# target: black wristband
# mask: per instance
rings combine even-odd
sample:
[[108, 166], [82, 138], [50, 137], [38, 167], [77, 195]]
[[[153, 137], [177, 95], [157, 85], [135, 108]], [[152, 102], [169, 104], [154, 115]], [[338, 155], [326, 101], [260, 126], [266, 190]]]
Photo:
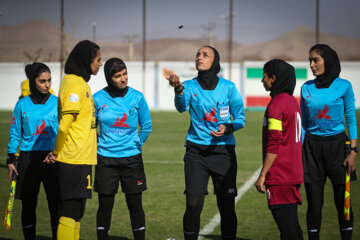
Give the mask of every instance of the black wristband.
[[180, 94], [181, 94], [182, 90], [183, 92], [184, 87], [180, 86], [182, 87], [179, 89], [174, 88], [174, 90], [177, 95]]
[[7, 160], [6, 159], [6, 164], [13, 164], [16, 158], [15, 153], [8, 153]]
[[233, 125], [230, 123], [225, 123], [224, 126], [225, 126], [225, 130], [224, 134], [226, 135], [231, 134], [234, 130], [233, 129]]

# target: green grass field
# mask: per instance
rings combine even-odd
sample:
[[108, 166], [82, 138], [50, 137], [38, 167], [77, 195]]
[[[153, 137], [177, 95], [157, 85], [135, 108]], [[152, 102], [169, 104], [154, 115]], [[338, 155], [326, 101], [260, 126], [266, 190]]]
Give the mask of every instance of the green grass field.
[[[143, 199], [146, 218], [146, 239], [163, 240], [170, 238], [183, 239], [182, 228], [182, 218], [185, 207], [183, 161], [184, 149], [183, 145], [189, 122], [188, 112], [181, 114], [173, 112], [152, 112], [153, 131], [143, 149], [143, 155], [148, 185], [148, 190], [144, 192]], [[253, 240], [266, 239], [279, 239], [279, 233], [276, 225], [267, 206], [265, 195], [258, 193], [253, 186], [240, 200], [236, 206], [238, 221], [238, 239], [249, 239]], [[236, 149], [238, 161], [238, 187], [248, 180], [261, 165], [261, 136], [263, 116], [263, 112], [246, 112], [247, 123], [245, 128], [236, 132], [237, 145]], [[10, 112], [0, 112], [0, 216], [2, 222], [5, 210], [10, 187], [5, 162], [11, 114]], [[110, 240], [121, 240], [132, 239], [129, 216], [125, 202], [124, 195], [121, 193], [117, 195], [112, 217], [111, 234]], [[325, 200], [321, 235], [321, 239], [340, 239], [335, 207], [333, 201], [331, 185], [328, 181], [325, 191]], [[81, 239], [96, 239], [96, 226], [95, 219], [97, 207], [97, 195], [93, 193], [93, 199], [87, 201], [86, 212], [81, 222]], [[43, 189], [41, 189], [38, 202], [37, 215], [37, 239], [51, 239], [49, 216], [47, 209], [47, 204]], [[4, 227], [0, 226], [0, 239], [23, 239], [20, 220], [21, 212], [21, 202], [16, 199], [14, 218], [10, 231], [6, 231]], [[360, 217], [360, 182], [354, 182], [351, 189], [352, 204], [355, 215], [355, 227], [353, 239], [360, 239], [359, 221]], [[201, 218], [201, 227], [207, 224], [217, 212], [215, 198], [213, 193], [212, 184], [209, 184], [209, 194], [206, 199]], [[305, 217], [307, 204], [304, 189], [302, 189], [303, 205], [299, 207], [299, 215], [300, 223], [304, 232], [304, 239], [307, 239]], [[220, 230], [218, 226], [210, 235], [205, 236], [205, 239], [220, 239]], [[359, 123], [359, 111], [357, 117]]]

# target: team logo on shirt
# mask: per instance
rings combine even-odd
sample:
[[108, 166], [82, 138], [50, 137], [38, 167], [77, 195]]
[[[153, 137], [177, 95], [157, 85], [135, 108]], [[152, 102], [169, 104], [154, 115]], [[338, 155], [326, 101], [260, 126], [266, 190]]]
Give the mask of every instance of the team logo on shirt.
[[211, 112], [209, 114], [208, 111], [206, 111], [205, 118], [200, 119], [203, 120], [204, 120], [208, 122], [218, 122], [218, 120], [215, 116], [217, 112], [215, 108], [213, 107]]
[[15, 117], [13, 117], [11, 123], [12, 124], [16, 125], [15, 124]]
[[126, 113], [124, 113], [124, 116], [120, 119], [118, 116], [114, 124], [109, 126], [116, 127], [122, 127], [129, 128], [129, 125], [126, 123], [124, 122], [126, 121], [128, 117]]
[[36, 132], [32, 134], [32, 136], [37, 135], [43, 134], [47, 134], [49, 133], [45, 130], [46, 126], [46, 122], [43, 120], [42, 119], [42, 124], [39, 126], [38, 124], [37, 127]]
[[78, 95], [75, 93], [71, 93], [73, 94], [70, 94], [69, 100], [72, 102], [77, 102], [79, 99]]
[[89, 98], [89, 94], [90, 93], [86, 92], [86, 97]]
[[138, 180], [137, 183], [138, 186], [143, 184], [143, 180]]
[[329, 110], [329, 107], [325, 104], [325, 105], [323, 110], [319, 109], [318, 112], [317, 116], [313, 118], [320, 119], [330, 119], [332, 118], [328, 115], [326, 115]]

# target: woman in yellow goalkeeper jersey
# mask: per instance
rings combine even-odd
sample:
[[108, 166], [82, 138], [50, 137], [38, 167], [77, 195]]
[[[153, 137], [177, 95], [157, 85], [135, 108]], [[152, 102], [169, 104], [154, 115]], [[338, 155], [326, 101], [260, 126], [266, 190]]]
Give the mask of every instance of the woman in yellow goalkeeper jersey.
[[87, 83], [90, 79], [91, 75], [96, 75], [102, 65], [101, 58], [101, 52], [99, 46], [89, 40], [85, 40], [78, 43], [69, 55], [65, 65], [65, 75], [60, 85], [58, 106], [59, 110], [59, 129], [54, 150], [49, 154], [45, 160], [50, 163], [55, 162], [58, 166], [58, 171], [60, 203], [60, 215], [58, 231], [58, 240], [64, 240], [79, 239], [80, 231], [80, 219], [84, 216], [86, 199], [91, 198], [92, 184], [92, 165], [96, 165], [97, 161], [97, 152], [95, 114], [94, 101], [88, 84]]

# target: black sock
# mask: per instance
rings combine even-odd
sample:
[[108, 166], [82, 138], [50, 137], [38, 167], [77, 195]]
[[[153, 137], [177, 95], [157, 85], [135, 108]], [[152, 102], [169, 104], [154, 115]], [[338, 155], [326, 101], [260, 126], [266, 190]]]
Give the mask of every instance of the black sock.
[[49, 200], [48, 198], [48, 207], [50, 215], [51, 221], [51, 226], [52, 236], [53, 240], [56, 240], [57, 238], [57, 232], [59, 221], [59, 208], [58, 201], [56, 200]]
[[219, 195], [217, 195], [217, 205], [220, 213], [221, 219], [221, 227], [222, 239], [231, 240], [235, 240], [236, 236], [237, 228], [237, 219], [235, 209], [235, 198], [233, 197], [226, 197]]
[[203, 208], [205, 195], [186, 195], [186, 208], [185, 213], [183, 219], [183, 223], [184, 239], [187, 240], [196, 240], [198, 236], [200, 228], [200, 215]]
[[98, 208], [96, 221], [97, 227], [97, 239], [100, 240], [106, 240], [109, 238], [109, 234], [111, 221], [112, 210], [114, 205], [114, 200], [115, 196], [113, 193], [112, 195], [98, 194], [99, 204], [99, 208]]
[[21, 219], [23, 232], [24, 238], [26, 240], [35, 240], [36, 238], [36, 215], [37, 199], [25, 199], [27, 200], [22, 200], [22, 210]]
[[324, 185], [322, 184], [313, 184], [305, 183], [306, 196], [308, 204], [307, 213], [306, 217], [307, 225], [308, 236], [309, 240], [318, 240], [320, 239], [320, 235], [322, 215], [322, 211], [324, 199], [323, 194], [324, 196]]
[[272, 214], [276, 222], [280, 232], [280, 236], [281, 240], [303, 240], [303, 234], [298, 219], [297, 209], [297, 205], [295, 204], [294, 204], [282, 207], [273, 209], [271, 209]]
[[344, 240], [351, 240], [352, 238], [354, 216], [353, 215], [352, 207], [350, 205], [350, 220], [346, 220], [345, 218], [344, 211], [344, 203], [345, 185], [343, 184], [341, 185], [337, 185], [333, 186], [334, 199], [338, 215], [338, 219], [340, 231], [341, 239]]
[[142, 193], [139, 193], [135, 194], [127, 194], [125, 195], [127, 204], [129, 211], [131, 222], [131, 224], [133, 232], [134, 240], [144, 240], [145, 238], [145, 214], [142, 205]]

